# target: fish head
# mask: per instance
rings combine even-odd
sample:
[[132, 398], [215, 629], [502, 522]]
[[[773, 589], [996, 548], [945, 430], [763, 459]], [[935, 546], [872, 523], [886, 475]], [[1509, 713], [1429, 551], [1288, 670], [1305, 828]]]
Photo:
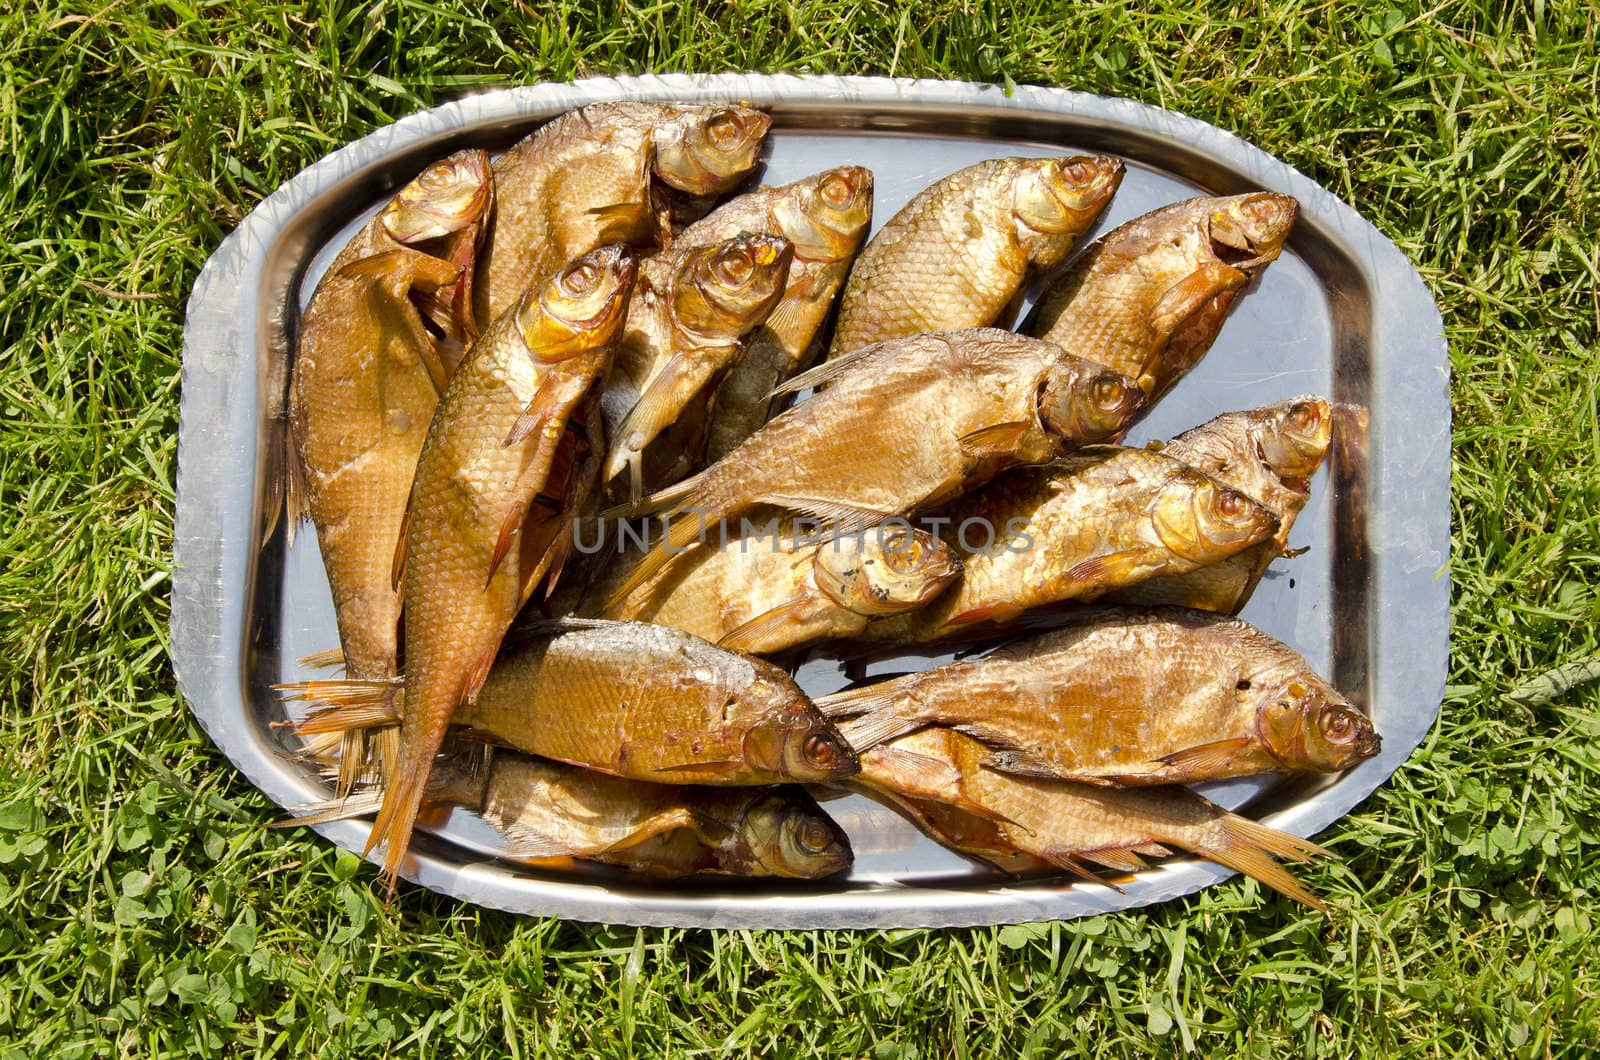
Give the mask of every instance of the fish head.
[[1319, 397], [1302, 397], [1273, 406], [1257, 429], [1257, 443], [1260, 456], [1279, 478], [1305, 492], [1306, 482], [1321, 464], [1331, 441], [1333, 410], [1327, 401]]
[[962, 562], [953, 549], [933, 534], [911, 527], [902, 520], [891, 520], [855, 534], [839, 535], [818, 546], [813, 562], [813, 577], [820, 590], [837, 604], [859, 615], [880, 616], [901, 613], [928, 603], [962, 573]]
[[1148, 397], [1135, 379], [1077, 358], [1064, 357], [1052, 363], [1045, 375], [1039, 401], [1040, 418], [1047, 431], [1056, 437], [1077, 445], [1113, 441], [1121, 437], [1145, 406]]
[[517, 326], [529, 350], [543, 363], [556, 363], [606, 346], [617, 336], [624, 320], [638, 261], [629, 248], [615, 244], [598, 248], [571, 261], [543, 283], [530, 288], [517, 307]]
[[735, 105], [726, 107], [688, 107], [678, 118], [663, 125], [657, 132], [654, 172], [670, 187], [695, 195], [706, 195], [725, 192], [743, 180], [755, 164], [772, 121], [769, 115], [747, 107]]
[[1258, 735], [1271, 754], [1289, 769], [1302, 771], [1339, 772], [1373, 756], [1381, 750], [1381, 739], [1366, 715], [1315, 674], [1301, 672], [1267, 688], [1257, 711]]
[[749, 863], [759, 874], [798, 879], [819, 879], [848, 869], [853, 864], [853, 853], [846, 833], [807, 796], [795, 789], [778, 789], [753, 798], [736, 826], [735, 859]]
[[792, 243], [780, 236], [742, 232], [731, 240], [691, 251], [680, 270], [674, 286], [674, 314], [681, 325], [702, 335], [736, 338], [756, 328], [782, 297], [794, 251]]
[[474, 149], [460, 151], [430, 165], [400, 191], [381, 213], [381, 224], [390, 236], [404, 244], [447, 236], [483, 219], [492, 200], [493, 188], [488, 154], [481, 150]]
[[1278, 257], [1297, 216], [1299, 202], [1290, 196], [1266, 192], [1223, 198], [1209, 216], [1207, 226], [1212, 252], [1218, 259], [1236, 268], [1247, 270], [1264, 266]]
[[1120, 160], [1104, 156], [1076, 156], [1031, 160], [1025, 163], [1013, 185], [1012, 210], [1015, 220], [1023, 229], [1047, 235], [1082, 230], [1088, 221], [1101, 211], [1120, 185], [1126, 168]]
[[874, 180], [870, 170], [857, 166], [840, 166], [793, 184], [790, 194], [783, 196], [772, 206], [776, 227], [796, 246], [796, 256], [804, 260], [830, 262], [849, 258], [861, 247], [870, 226], [874, 193]]
[[1181, 467], [1167, 476], [1152, 506], [1151, 513], [1152, 524], [1163, 545], [1177, 555], [1201, 565], [1222, 559], [1272, 535], [1280, 525], [1277, 516], [1259, 502], [1191, 468]]
[[[819, 712], [782, 670], [763, 662], [759, 662], [756, 683], [766, 683], [767, 688], [753, 691], [755, 695], [779, 702], [775, 709], [767, 710], [763, 719], [750, 728], [743, 742], [744, 757], [749, 765], [779, 777], [805, 782], [819, 782], [854, 775], [861, 769], [856, 753], [830, 720]], [[762, 668], [770, 669], [774, 674], [759, 673]]]

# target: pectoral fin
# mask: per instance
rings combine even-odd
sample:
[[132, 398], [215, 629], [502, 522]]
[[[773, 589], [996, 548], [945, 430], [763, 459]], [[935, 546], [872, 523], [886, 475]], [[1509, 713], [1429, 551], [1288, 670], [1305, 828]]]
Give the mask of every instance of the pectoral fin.
[[1032, 834], [1030, 830], [1001, 813], [973, 799], [964, 792], [962, 775], [954, 766], [938, 759], [894, 747], [877, 747], [872, 750], [876, 769], [883, 769], [894, 777], [891, 796], [918, 798], [946, 804], [988, 821], [1005, 824]]
[[1164, 782], [1187, 783], [1221, 778], [1237, 758], [1251, 748], [1254, 742], [1250, 737], [1239, 737], [1199, 745], [1181, 750], [1160, 758], [1158, 762], [1166, 768], [1152, 772], [1152, 776], [1159, 775]]
[[794, 636], [784, 637], [791, 627], [801, 622], [806, 617], [806, 613], [815, 600], [801, 595], [748, 620], [718, 640], [717, 646], [729, 650], [755, 654], [780, 651], [797, 643]]
[[1139, 579], [1142, 574], [1147, 576], [1166, 552], [1159, 549], [1144, 548], [1119, 551], [1088, 559], [1070, 568], [1058, 583], [1067, 589], [1070, 598], [1091, 590], [1118, 587]]
[[413, 508], [413, 493], [408, 493], [402, 516], [391, 567], [391, 588], [399, 589], [404, 572], [407, 553], [407, 541]]
[[520, 444], [537, 433], [565, 402], [559, 387], [544, 384], [535, 394], [514, 422], [502, 444], [503, 449]]
[[984, 427], [961, 437], [958, 442], [964, 456], [973, 459], [1009, 456], [1016, 454], [1026, 433], [1034, 425], [1029, 421], [1014, 421]]
[[981, 623], [1000, 623], [1008, 621], [1021, 612], [1013, 603], [996, 603], [967, 610], [949, 618], [939, 626], [938, 632], [942, 633]]
[[771, 396], [775, 398], [809, 389], [820, 389], [840, 376], [852, 370], [878, 348], [875, 344], [846, 352], [791, 378], [775, 388]]
[[655, 768], [654, 772], [660, 773], [684, 772], [704, 775], [710, 777], [722, 776], [732, 773], [743, 764], [735, 760], [714, 760], [712, 761], [694, 761]]
[[1242, 287], [1250, 281], [1247, 273], [1219, 261], [1204, 262], [1193, 272], [1176, 283], [1159, 297], [1150, 312], [1150, 324], [1155, 333], [1162, 336], [1169, 336], [1188, 318], [1200, 310], [1213, 298], [1219, 294]]
[[620, 474], [624, 467], [631, 467], [630, 500], [637, 505], [642, 495], [641, 454], [662, 431], [673, 422], [695, 391], [705, 380], [695, 378], [688, 358], [678, 354], [669, 359], [650, 380], [616, 430], [604, 472], [604, 479], [608, 482]]

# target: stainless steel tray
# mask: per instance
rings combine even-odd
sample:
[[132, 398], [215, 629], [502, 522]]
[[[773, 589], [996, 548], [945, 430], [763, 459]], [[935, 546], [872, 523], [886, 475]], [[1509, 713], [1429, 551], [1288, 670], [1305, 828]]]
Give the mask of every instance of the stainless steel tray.
[[[744, 100], [775, 116], [764, 179], [779, 183], [838, 163], [866, 164], [877, 176], [877, 225], [931, 181], [981, 158], [1090, 150], [1123, 156], [1129, 174], [1097, 231], [1188, 194], [1271, 189], [1297, 196], [1303, 211], [1286, 253], [1241, 301], [1208, 357], [1131, 439], [1169, 436], [1220, 413], [1310, 391], [1370, 409], [1370, 418], [1353, 417], [1293, 536], [1313, 551], [1269, 574], [1244, 616], [1297, 648], [1371, 714], [1384, 739], [1382, 754], [1332, 781], [1216, 785], [1208, 795], [1304, 837], [1318, 832], [1355, 806], [1404, 761], [1434, 721], [1442, 695], [1448, 646], [1449, 374], [1440, 317], [1429, 293], [1399, 250], [1345, 204], [1301, 174], [1232, 135], [1190, 118], [1123, 100], [1049, 89], [866, 78], [725, 75], [647, 77], [535, 86], [468, 97], [404, 119], [323, 158], [266, 198], [211, 257], [194, 287], [185, 328], [172, 631], [178, 685], [203, 728], [250, 781], [283, 807], [326, 796], [321, 782], [285, 754], [293, 740], [267, 728], [284, 713], [267, 685], [306, 677], [294, 660], [337, 643], [331, 604], [312, 532], [286, 551], [281, 530], [261, 549], [267, 506], [263, 469], [298, 313], [332, 254], [378, 203], [431, 160], [464, 145], [505, 146], [556, 113], [600, 99]], [[829, 804], [857, 847], [856, 870], [845, 880], [819, 884], [644, 883], [613, 872], [539, 873], [493, 859], [493, 834], [463, 811], [417, 842], [409, 880], [471, 902], [518, 912], [641, 925], [804, 928], [950, 926], [1065, 918], [1140, 906], [1195, 891], [1231, 872], [1190, 858], [1172, 858], [1117, 890], [1062, 880], [1010, 882], [941, 849], [878, 804], [852, 796]], [[847, 683], [839, 665], [822, 657], [800, 667], [801, 683], [818, 694]], [[318, 827], [332, 842], [359, 851], [368, 824], [351, 820]]]

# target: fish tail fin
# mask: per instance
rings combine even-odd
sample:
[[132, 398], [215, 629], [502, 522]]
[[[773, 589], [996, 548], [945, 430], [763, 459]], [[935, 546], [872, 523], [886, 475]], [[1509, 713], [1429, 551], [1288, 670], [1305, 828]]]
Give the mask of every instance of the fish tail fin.
[[[294, 414], [284, 416], [284, 425], [275, 451], [269, 454], [267, 477], [272, 493], [281, 496], [281, 513], [285, 524], [286, 547], [293, 547], [299, 523], [310, 518], [304, 469], [294, 424]], [[280, 505], [269, 500], [261, 541], [263, 545], [270, 539], [277, 525]]]
[[266, 827], [273, 829], [315, 825], [364, 815], [376, 811], [382, 801], [382, 793], [379, 789], [347, 795], [337, 795], [332, 799], [307, 804], [292, 811], [290, 818], [269, 823]]
[[1327, 912], [1326, 904], [1306, 890], [1278, 860], [1303, 861], [1316, 856], [1332, 856], [1329, 851], [1313, 843], [1236, 815], [1228, 814], [1222, 818], [1220, 836], [1196, 849], [1196, 853], [1242, 873], [1294, 900], [1320, 912]]
[[634, 592], [649, 581], [702, 536], [709, 521], [704, 518], [687, 518], [679, 517], [670, 527], [665, 538], [644, 555], [620, 586], [606, 600], [604, 610], [608, 612], [617, 607]]
[[356, 785], [368, 771], [368, 745], [367, 732], [363, 727], [344, 730], [340, 737], [340, 748], [335, 780], [335, 795], [342, 799], [351, 794]]
[[303, 667], [313, 669], [344, 668], [346, 664], [345, 656], [342, 648], [333, 648], [308, 654], [299, 658], [296, 663]]
[[316, 680], [271, 686], [285, 703], [302, 702], [312, 704], [315, 709], [303, 720], [291, 723], [292, 730], [299, 736], [366, 728], [398, 721], [404, 686], [399, 678], [389, 679]]
[[913, 731], [927, 723], [915, 718], [900, 717], [891, 707], [863, 714], [838, 725], [840, 733], [854, 750], [861, 752]]
[[702, 472], [662, 489], [631, 506], [631, 514], [643, 514], [656, 513], [668, 518], [677, 515], [686, 508], [697, 495], [703, 493], [711, 467]]
[[426, 760], [417, 768], [417, 760], [426, 757], [413, 746], [409, 755], [403, 753], [385, 787], [378, 813], [362, 851], [363, 858], [380, 846], [384, 848], [384, 858], [381, 869], [391, 898], [405, 860], [411, 836], [421, 805], [428, 769]]
[[903, 677], [845, 689], [816, 698], [815, 705], [830, 719], [838, 719], [882, 711], [892, 706], [901, 689]]

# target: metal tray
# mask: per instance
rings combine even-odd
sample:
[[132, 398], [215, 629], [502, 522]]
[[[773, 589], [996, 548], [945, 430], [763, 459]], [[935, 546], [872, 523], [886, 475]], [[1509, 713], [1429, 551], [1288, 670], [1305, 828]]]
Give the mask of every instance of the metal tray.
[[[556, 113], [600, 99], [746, 100], [774, 114], [764, 179], [779, 183], [835, 164], [862, 163], [876, 173], [875, 224], [882, 224], [913, 194], [937, 178], [982, 158], [1084, 151], [1114, 153], [1128, 161], [1127, 178], [1095, 234], [1156, 206], [1193, 194], [1270, 189], [1295, 195], [1303, 210], [1286, 252], [1240, 302], [1208, 357], [1130, 439], [1170, 436], [1220, 413], [1312, 391], [1371, 411], [1350, 419], [1293, 537], [1313, 551], [1269, 573], [1243, 616], [1292, 645], [1369, 711], [1384, 739], [1382, 754], [1334, 780], [1213, 785], [1208, 795], [1303, 837], [1317, 833], [1355, 806], [1403, 763], [1434, 721], [1442, 695], [1448, 647], [1449, 373], [1440, 317], [1428, 291], [1399, 250], [1349, 207], [1301, 174], [1234, 136], [1198, 121], [1133, 102], [1051, 89], [867, 78], [724, 75], [645, 77], [529, 87], [471, 96], [401, 120], [323, 158], [267, 197], [211, 257], [193, 288], [185, 331], [172, 620], [173, 655], [180, 688], [202, 727], [254, 785], [286, 808], [326, 796], [324, 785], [285, 754], [293, 740], [267, 728], [284, 714], [268, 684], [307, 677], [294, 660], [337, 643], [332, 607], [312, 532], [286, 551], [281, 530], [260, 548], [268, 504], [263, 474], [298, 314], [331, 255], [384, 198], [433, 159], [465, 145], [504, 147]], [[518, 912], [641, 925], [798, 928], [956, 926], [1073, 917], [1145, 905], [1194, 891], [1232, 873], [1194, 858], [1171, 858], [1116, 890], [1059, 879], [1019, 882], [1000, 877], [938, 847], [878, 804], [853, 795], [827, 805], [852, 836], [858, 859], [849, 878], [817, 884], [722, 881], [648, 884], [608, 870], [545, 874], [493, 859], [494, 835], [463, 810], [417, 841], [407, 879], [463, 900]], [[801, 684], [819, 695], [848, 682], [839, 664], [819, 657], [800, 667]], [[369, 826], [349, 820], [317, 828], [339, 846], [359, 851]]]

